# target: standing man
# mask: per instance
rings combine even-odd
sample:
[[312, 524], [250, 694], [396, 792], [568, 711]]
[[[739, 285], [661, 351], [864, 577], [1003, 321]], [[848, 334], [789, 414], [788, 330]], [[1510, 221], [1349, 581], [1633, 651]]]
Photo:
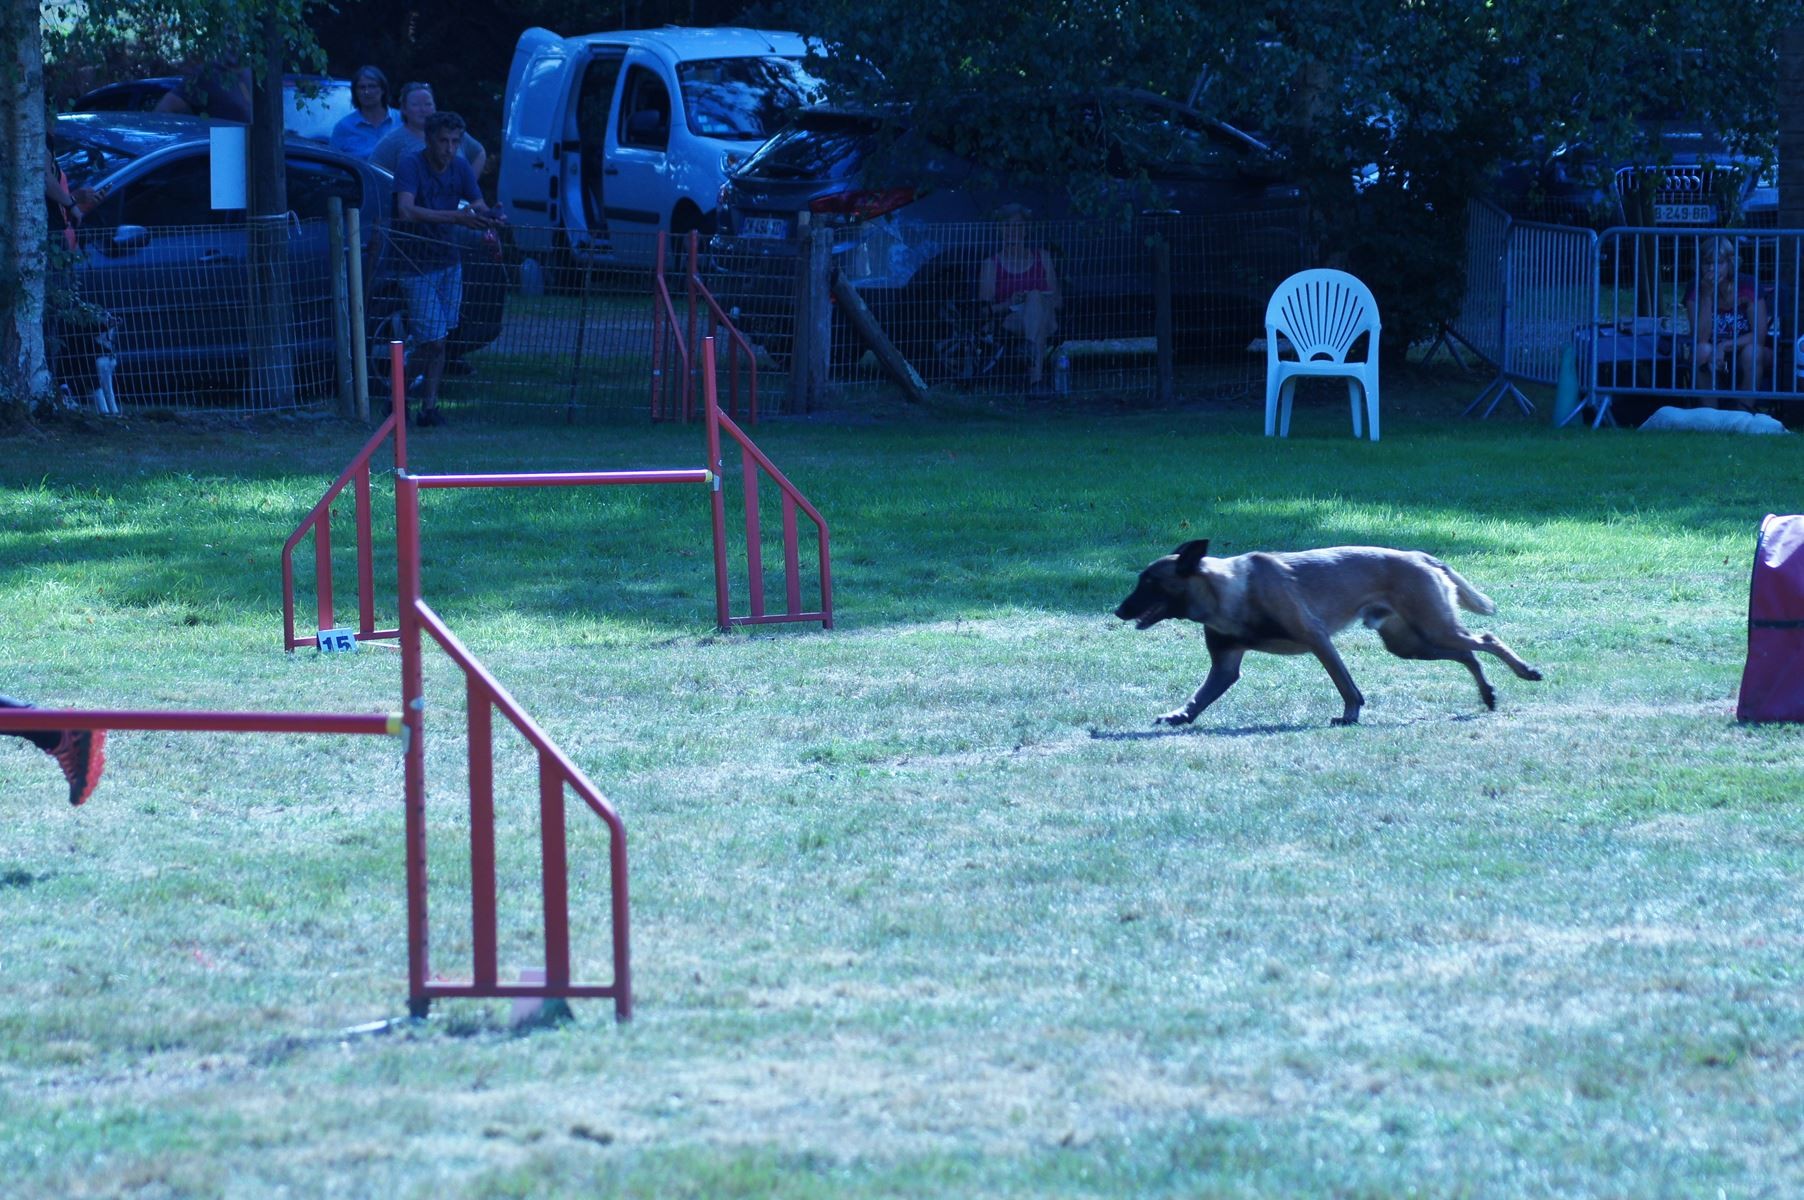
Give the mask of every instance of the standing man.
[[382, 137], [402, 125], [401, 114], [388, 104], [388, 81], [384, 73], [371, 64], [358, 69], [351, 79], [354, 109], [336, 124], [329, 141], [334, 150], [367, 160]]
[[438, 390], [445, 363], [445, 338], [459, 322], [462, 294], [461, 254], [448, 225], [486, 233], [498, 220], [481, 198], [473, 168], [460, 152], [465, 130], [464, 120], [453, 112], [434, 113], [424, 124], [424, 148], [401, 156], [396, 176], [396, 216], [414, 236], [396, 239], [395, 248], [401, 263], [400, 282], [408, 310], [408, 332], [414, 343], [415, 367], [423, 374], [423, 394], [418, 423], [422, 427], [443, 424], [438, 407]]

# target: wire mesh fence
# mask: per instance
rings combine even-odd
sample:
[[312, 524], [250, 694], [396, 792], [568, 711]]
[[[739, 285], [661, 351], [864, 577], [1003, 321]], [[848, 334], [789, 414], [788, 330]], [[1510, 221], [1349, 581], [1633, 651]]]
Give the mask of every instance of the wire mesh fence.
[[[361, 296], [334, 297], [332, 241], [326, 221], [94, 230], [60, 277], [62, 300], [51, 323], [54, 369], [77, 403], [247, 413], [330, 406], [342, 395], [352, 322], [361, 320], [369, 394], [379, 415], [390, 389], [389, 340], [406, 342], [409, 394], [422, 389], [415, 350], [434, 325], [409, 309], [410, 280], [454, 261], [439, 399], [449, 409], [564, 421], [643, 419], [654, 415], [653, 237], [523, 254], [499, 238], [452, 226], [426, 232], [378, 224], [364, 240]], [[1260, 388], [1263, 308], [1275, 284], [1305, 264], [1300, 215], [1284, 212], [1144, 218], [1130, 224], [1068, 221], [1016, 225], [1021, 240], [1010, 249], [998, 222], [908, 226], [875, 221], [793, 243], [724, 238], [694, 245], [694, 279], [749, 338], [763, 413], [796, 412], [894, 388], [955, 390], [1039, 400], [1061, 394], [1175, 402], [1252, 394]], [[662, 266], [686, 343], [720, 330], [691, 289], [691, 248], [672, 239]]]
[[128, 225], [84, 231], [74, 253], [53, 247], [47, 302], [48, 351], [53, 375], [71, 401], [103, 412], [202, 407], [237, 413], [289, 410], [319, 402], [335, 390], [335, 306], [331, 272], [331, 235], [326, 221], [277, 220], [159, 227]]
[[[1262, 361], [1251, 351], [1262, 332], [1264, 306], [1276, 284], [1305, 264], [1300, 213], [1287, 211], [1190, 217], [1144, 217], [1132, 223], [1060, 221], [1007, 225], [996, 222], [933, 224], [878, 221], [822, 232], [819, 252], [805, 239], [715, 238], [704, 258], [703, 279], [774, 370], [790, 372], [808, 367], [794, 362], [799, 322], [818, 321], [822, 334], [809, 340], [833, 389], [858, 392], [897, 385], [910, 370], [928, 387], [1028, 396], [1066, 394], [1177, 399], [1247, 394], [1261, 384]], [[831, 270], [846, 286], [825, 290], [817, 277]], [[809, 296], [831, 295], [826, 312], [813, 312]]]

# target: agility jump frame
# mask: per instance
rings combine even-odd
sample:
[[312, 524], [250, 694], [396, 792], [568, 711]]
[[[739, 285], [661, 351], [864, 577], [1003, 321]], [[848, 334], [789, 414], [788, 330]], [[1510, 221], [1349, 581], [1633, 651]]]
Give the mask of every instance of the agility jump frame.
[[[433, 487], [507, 487], [702, 484], [710, 489], [717, 626], [724, 630], [737, 625], [818, 622], [830, 630], [833, 624], [829, 529], [820, 513], [720, 407], [713, 336], [701, 340], [701, 371], [707, 466], [674, 470], [464, 475], [437, 475]], [[321, 630], [336, 628], [331, 531], [331, 507], [347, 486], [353, 488], [356, 552], [357, 627], [353, 635], [359, 642], [399, 638], [400, 628], [377, 628], [375, 605], [370, 461], [392, 437], [396, 475], [408, 469], [401, 342], [391, 343], [392, 412], [286, 540], [281, 553], [285, 650], [318, 645], [318, 636], [298, 634], [294, 555], [307, 534], [313, 534], [316, 613]], [[722, 490], [722, 433], [740, 447], [746, 561], [747, 611], [735, 616], [730, 592], [725, 501]], [[780, 492], [784, 580], [783, 611], [770, 611], [766, 597], [760, 515], [760, 476], [768, 476]], [[805, 515], [816, 529], [819, 600], [817, 608], [803, 608], [798, 514]]]
[[[425, 602], [420, 592], [419, 488], [486, 485], [499, 479], [477, 476], [413, 477], [400, 470], [395, 488], [400, 626], [383, 634], [400, 638], [402, 711], [398, 713], [194, 712], [151, 710], [8, 709], [0, 720], [0, 729], [26, 731], [78, 729], [386, 735], [403, 737], [409, 1014], [424, 1018], [434, 998], [602, 998], [614, 1000], [616, 1020], [627, 1021], [632, 1014], [628, 871], [624, 825], [614, 808]], [[429, 957], [423, 641], [429, 635], [463, 672], [466, 683], [470, 824], [472, 971], [469, 980], [449, 980], [433, 974]], [[542, 981], [502, 982], [499, 968], [493, 736], [493, 714], [498, 709], [538, 754], [539, 822], [545, 967]], [[566, 791], [573, 790], [608, 828], [613, 982], [601, 985], [571, 979]], [[363, 528], [367, 529], [367, 469], [358, 493]], [[396, 426], [397, 452], [404, 457], [404, 425]], [[568, 484], [594, 482], [581, 475], [554, 481]], [[368, 568], [361, 572], [364, 596], [370, 595]], [[387, 433], [381, 431], [365, 450], [371, 452]], [[364, 626], [369, 629], [369, 605], [363, 605]]]

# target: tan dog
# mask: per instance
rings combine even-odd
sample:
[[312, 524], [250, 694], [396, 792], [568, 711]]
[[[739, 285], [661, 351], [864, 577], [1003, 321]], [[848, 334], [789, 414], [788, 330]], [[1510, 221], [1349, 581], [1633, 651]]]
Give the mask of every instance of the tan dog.
[[1331, 642], [1334, 635], [1357, 620], [1376, 630], [1387, 648], [1400, 658], [1459, 661], [1473, 674], [1486, 707], [1495, 709], [1495, 694], [1473, 651], [1495, 655], [1526, 681], [1543, 677], [1491, 633], [1471, 634], [1461, 623], [1454, 605], [1482, 614], [1495, 613], [1495, 603], [1447, 565], [1427, 553], [1375, 547], [1337, 547], [1290, 553], [1253, 553], [1225, 558], [1209, 558], [1206, 539], [1187, 542], [1143, 569], [1135, 588], [1114, 613], [1143, 630], [1169, 617], [1202, 623], [1212, 669], [1187, 705], [1156, 718], [1155, 724], [1187, 725], [1237, 681], [1243, 656], [1249, 650], [1280, 654], [1313, 653], [1324, 665], [1343, 699], [1344, 711], [1334, 724], [1356, 724], [1365, 700]]

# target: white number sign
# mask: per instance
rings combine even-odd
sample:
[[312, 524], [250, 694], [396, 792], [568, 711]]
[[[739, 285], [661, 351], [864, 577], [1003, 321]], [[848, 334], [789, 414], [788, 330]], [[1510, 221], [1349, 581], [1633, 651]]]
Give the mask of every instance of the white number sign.
[[321, 654], [354, 653], [357, 649], [357, 643], [353, 631], [348, 629], [321, 629], [318, 634], [317, 645]]

